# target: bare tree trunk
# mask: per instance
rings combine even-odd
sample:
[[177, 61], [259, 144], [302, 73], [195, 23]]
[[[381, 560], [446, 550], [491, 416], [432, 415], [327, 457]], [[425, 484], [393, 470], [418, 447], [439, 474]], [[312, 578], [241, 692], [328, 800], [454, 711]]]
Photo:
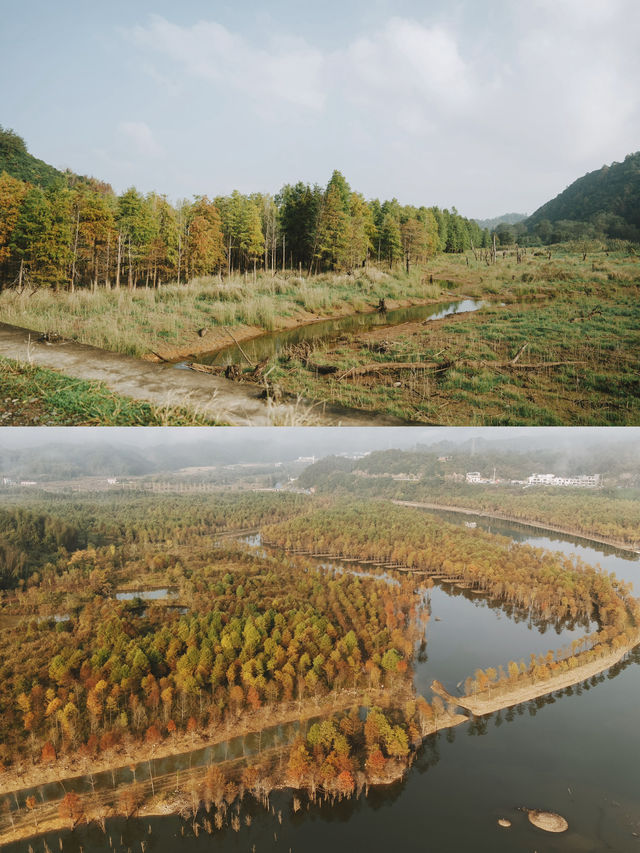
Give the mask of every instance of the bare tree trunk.
[[110, 275], [110, 238], [111, 236], [109, 232], [108, 236], [107, 243], [106, 264], [105, 275], [105, 289], [109, 290], [111, 289], [110, 280], [109, 273]]
[[120, 290], [121, 265], [122, 245], [121, 233], [118, 231], [117, 251], [116, 274], [115, 285], [115, 289]]
[[283, 273], [286, 269], [286, 237], [287, 236], [283, 235]]
[[71, 274], [70, 287], [70, 291], [74, 293], [75, 287], [75, 274], [76, 270], [77, 250], [79, 230], [79, 207], [77, 211], [75, 234], [74, 240], [73, 255]]
[[128, 242], [128, 289], [132, 290], [134, 285], [133, 278], [132, 260], [131, 245], [131, 238], [129, 235]]
[[177, 282], [179, 286], [181, 282], [181, 274], [182, 252], [182, 235], [180, 232], [178, 235], [178, 253], [177, 276]]

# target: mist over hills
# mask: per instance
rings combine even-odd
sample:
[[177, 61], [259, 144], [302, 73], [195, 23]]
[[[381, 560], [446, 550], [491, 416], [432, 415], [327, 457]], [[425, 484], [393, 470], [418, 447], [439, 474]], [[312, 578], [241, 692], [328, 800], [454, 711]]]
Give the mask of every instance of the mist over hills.
[[410, 465], [430, 464], [439, 457], [453, 455], [457, 463], [474, 470], [482, 465], [504, 464], [509, 459], [519, 469], [552, 470], [558, 474], [575, 472], [615, 473], [640, 470], [640, 431], [632, 428], [580, 429], [544, 428], [518, 429], [430, 428], [323, 428], [303, 427], [278, 430], [236, 428], [209, 430], [133, 429], [129, 430], [78, 428], [68, 430], [42, 429], [9, 430], [0, 433], [0, 476], [38, 481], [65, 480], [89, 476], [139, 476], [174, 472], [186, 467], [291, 461], [301, 457], [323, 459], [341, 454], [371, 453], [386, 464], [384, 455], [403, 450], [407, 455], [398, 463], [403, 471]]
[[528, 214], [514, 213], [507, 213], [496, 217], [484, 219], [475, 219], [480, 228], [485, 229], [494, 230], [498, 225], [502, 224], [513, 225], [521, 222], [527, 219]]

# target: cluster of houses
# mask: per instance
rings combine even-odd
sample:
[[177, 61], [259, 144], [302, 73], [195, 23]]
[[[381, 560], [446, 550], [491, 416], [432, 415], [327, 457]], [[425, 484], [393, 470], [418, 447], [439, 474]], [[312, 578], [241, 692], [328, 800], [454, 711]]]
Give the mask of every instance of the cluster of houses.
[[[534, 473], [525, 480], [514, 480], [508, 481], [513, 485], [536, 486], [570, 487], [585, 488], [598, 488], [601, 484], [600, 474], [582, 475], [571, 477], [559, 477], [553, 474], [542, 474]], [[506, 482], [495, 478], [495, 470], [492, 478], [486, 478], [479, 472], [470, 472], [466, 473], [466, 482], [474, 484], [490, 484], [494, 485], [499, 483]]]
[[582, 475], [575, 477], [559, 477], [552, 474], [536, 474], [530, 476], [527, 480], [528, 485], [560, 486], [590, 488], [597, 488], [600, 484], [600, 474], [586, 475]]

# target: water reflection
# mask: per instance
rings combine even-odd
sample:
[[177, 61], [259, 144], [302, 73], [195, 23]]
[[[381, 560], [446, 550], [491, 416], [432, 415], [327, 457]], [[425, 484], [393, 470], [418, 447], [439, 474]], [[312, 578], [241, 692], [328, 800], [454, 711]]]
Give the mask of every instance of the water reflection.
[[[303, 796], [301, 811], [293, 812], [291, 791], [274, 792], [268, 812], [249, 799], [241, 811], [251, 817], [251, 826], [243, 824], [237, 833], [227, 826], [211, 836], [176, 817], [108, 821], [106, 836], [96, 826], [48, 834], [45, 839], [8, 845], [7, 851], [44, 851], [44, 840], [51, 851], [59, 849], [59, 837], [66, 852], [142, 850], [164, 852], [210, 850], [212, 842], [219, 851], [300, 851], [319, 853], [365, 848], [372, 853], [398, 849], [408, 853], [423, 853], [424, 849], [504, 853], [535, 850], [539, 853], [637, 852], [640, 822], [637, 707], [640, 703], [640, 681], [635, 664], [640, 663], [640, 649], [636, 649], [607, 672], [575, 685], [427, 738], [417, 752], [411, 770], [403, 782], [369, 791], [369, 796], [336, 804], [311, 804]], [[428, 601], [434, 615], [428, 626], [427, 645], [417, 649], [416, 678], [428, 678], [433, 666], [441, 677], [463, 660], [466, 674], [473, 670], [468, 663], [475, 656], [484, 656], [483, 666], [512, 655], [513, 643], [529, 648], [536, 637], [548, 642], [533, 624], [461, 594], [452, 595], [435, 586]], [[590, 563], [600, 562], [620, 577], [638, 570], [637, 561], [618, 554], [603, 554], [601, 545], [590, 547], [563, 539], [560, 545]], [[552, 837], [531, 826], [518, 806], [540, 807], [560, 812], [569, 822], [568, 832]], [[515, 529], [513, 538], [548, 548], [552, 538]], [[507, 816], [513, 824], [509, 831], [497, 828], [499, 816]]]
[[[426, 322], [444, 318], [449, 315], [477, 311], [487, 303], [471, 299], [464, 299], [435, 305], [419, 305], [390, 310], [385, 313], [372, 312], [312, 323], [297, 328], [270, 333], [242, 342], [242, 348], [249, 358], [255, 363], [279, 353], [286, 347], [306, 341], [319, 343], [334, 340], [346, 333], [363, 332], [375, 327], [396, 325], [407, 322], [421, 321]], [[240, 363], [245, 360], [239, 348], [233, 343], [214, 353], [194, 356], [193, 360], [201, 363], [223, 365], [234, 363]]]

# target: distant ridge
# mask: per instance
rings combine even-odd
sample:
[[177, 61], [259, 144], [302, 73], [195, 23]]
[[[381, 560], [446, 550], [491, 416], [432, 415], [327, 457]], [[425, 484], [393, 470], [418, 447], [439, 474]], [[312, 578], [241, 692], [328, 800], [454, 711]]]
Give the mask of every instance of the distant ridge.
[[473, 219], [482, 229], [494, 230], [498, 225], [503, 224], [513, 225], [523, 221], [527, 218], [527, 214], [515, 213], [507, 213], [493, 218], [485, 219]]

